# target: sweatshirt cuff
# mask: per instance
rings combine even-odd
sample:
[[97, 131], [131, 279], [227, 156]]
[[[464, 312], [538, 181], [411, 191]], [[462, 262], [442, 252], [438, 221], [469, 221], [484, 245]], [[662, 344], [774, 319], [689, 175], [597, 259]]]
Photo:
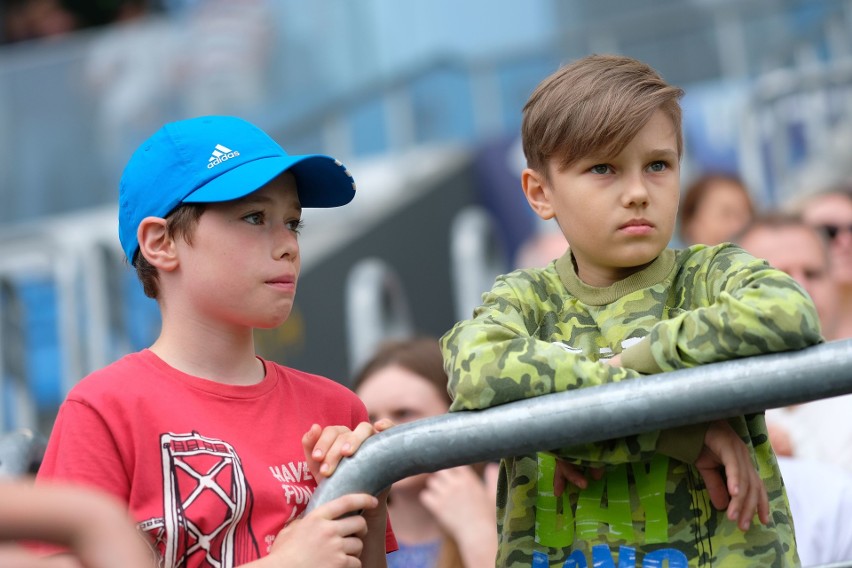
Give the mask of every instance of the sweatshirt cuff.
[[627, 368], [637, 371], [643, 374], [654, 374], [662, 372], [662, 369], [653, 356], [651, 350], [650, 336], [646, 336], [637, 343], [624, 350], [621, 354], [621, 366]]
[[657, 452], [688, 464], [693, 464], [697, 459], [704, 445], [704, 439], [709, 426], [709, 422], [678, 427], [661, 431], [657, 443]]

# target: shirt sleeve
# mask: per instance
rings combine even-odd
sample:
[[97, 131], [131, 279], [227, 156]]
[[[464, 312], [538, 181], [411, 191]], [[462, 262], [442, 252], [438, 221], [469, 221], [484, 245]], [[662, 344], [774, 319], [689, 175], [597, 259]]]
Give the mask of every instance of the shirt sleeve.
[[818, 316], [812, 300], [795, 280], [783, 272], [769, 266], [765, 261], [753, 257], [737, 246], [719, 248], [706, 265], [698, 270], [691, 285], [686, 288], [688, 293], [706, 296], [695, 300], [704, 306], [677, 314], [654, 325], [649, 335], [622, 353], [622, 364], [644, 373], [667, 371], [757, 355], [801, 349], [822, 342]]
[[483, 303], [475, 310], [473, 318], [459, 322], [441, 338], [445, 369], [448, 375], [448, 389], [453, 399], [450, 411], [483, 409], [536, 396], [619, 381], [637, 377], [641, 374], [629, 369], [613, 367], [568, 349], [564, 345], [535, 338], [539, 319], [533, 302], [524, 302], [523, 297], [529, 291], [517, 289], [506, 277], [500, 277], [491, 291], [483, 295]]
[[[516, 288], [508, 279], [500, 277], [492, 290], [483, 296], [483, 304], [474, 311], [474, 318], [457, 323], [441, 340], [446, 372], [449, 378], [448, 389], [453, 399], [450, 411], [479, 410], [547, 394], [633, 379], [642, 376], [636, 370], [615, 367], [568, 350], [559, 343], [552, 343], [535, 338], [537, 316], [535, 302], [523, 302], [521, 298], [525, 292]], [[649, 458], [658, 451], [657, 444], [660, 432], [654, 431], [633, 436], [552, 451], [555, 455], [583, 465], [599, 465], [630, 462]]]
[[130, 484], [128, 473], [122, 461], [116, 440], [100, 415], [92, 408], [83, 402], [68, 399], [60, 408], [50, 437], [43, 461], [37, 475], [37, 482], [59, 481], [79, 484], [99, 489], [113, 495], [125, 503], [129, 502]]

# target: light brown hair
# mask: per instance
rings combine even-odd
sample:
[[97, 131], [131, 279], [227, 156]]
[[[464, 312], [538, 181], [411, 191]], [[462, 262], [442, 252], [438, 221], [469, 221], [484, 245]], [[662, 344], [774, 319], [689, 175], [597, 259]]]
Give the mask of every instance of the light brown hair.
[[[205, 208], [205, 204], [198, 204], [193, 203], [181, 205], [166, 216], [168, 236], [172, 238], [182, 238], [191, 245], [194, 230]], [[137, 251], [133, 263], [137, 276], [142, 284], [145, 295], [150, 298], [157, 299], [159, 292], [158, 270], [148, 262], [141, 252]]]
[[373, 355], [362, 367], [353, 380], [352, 389], [357, 390], [364, 381], [378, 371], [392, 365], [397, 365], [429, 381], [441, 395], [448, 405], [452, 402], [447, 390], [448, 377], [443, 367], [443, 359], [438, 341], [432, 337], [421, 336], [409, 339], [399, 340], [390, 340], [381, 344]]
[[567, 168], [579, 159], [597, 153], [618, 154], [643, 127], [657, 110], [662, 110], [671, 120], [676, 132], [678, 156], [682, 156], [683, 146], [681, 126], [682, 118], [679, 102], [684, 90], [668, 84], [649, 66], [632, 58], [614, 55], [591, 55], [564, 66], [542, 81], [536, 88], [524, 106], [521, 131], [523, 148], [529, 167], [547, 176], [549, 160], [556, 158], [558, 167]]

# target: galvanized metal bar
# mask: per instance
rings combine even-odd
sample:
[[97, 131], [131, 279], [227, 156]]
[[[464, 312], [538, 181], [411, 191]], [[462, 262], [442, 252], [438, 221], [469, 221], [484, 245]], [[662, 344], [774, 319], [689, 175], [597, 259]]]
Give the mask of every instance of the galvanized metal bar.
[[0, 481], [4, 478], [14, 478], [33, 473], [40, 463], [46, 448], [46, 439], [39, 434], [29, 429], [19, 429], [0, 436]]
[[852, 393], [852, 339], [813, 346], [799, 351], [757, 356], [653, 375], [637, 379], [532, 398], [480, 411], [459, 412], [400, 425], [367, 440], [353, 457], [344, 459], [335, 473], [318, 487], [307, 510], [311, 510], [342, 495], [355, 492], [378, 493], [396, 481], [411, 475], [541, 450], [567, 447], [645, 432], [759, 412], [767, 409]]

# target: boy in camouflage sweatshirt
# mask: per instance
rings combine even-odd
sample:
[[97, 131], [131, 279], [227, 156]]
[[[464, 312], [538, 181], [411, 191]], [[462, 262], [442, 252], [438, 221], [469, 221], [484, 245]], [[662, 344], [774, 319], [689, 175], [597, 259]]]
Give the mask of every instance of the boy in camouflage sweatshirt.
[[[631, 58], [592, 55], [560, 69], [539, 85], [523, 109], [522, 139], [528, 166], [522, 174], [522, 188], [533, 210], [543, 219], [555, 218], [570, 247], [566, 254], [543, 269], [519, 270], [498, 279], [470, 320], [460, 322], [441, 339], [455, 411], [492, 407], [515, 400], [742, 357], [803, 348], [821, 341], [817, 315], [809, 298], [791, 278], [730, 244], [674, 250], [666, 248], [674, 230], [679, 194], [679, 165], [682, 154], [680, 89], [667, 85], [653, 69]], [[786, 494], [768, 438], [763, 415], [758, 414], [502, 460], [497, 500], [500, 543], [496, 566], [517, 567], [795, 566], [799, 564]]]

